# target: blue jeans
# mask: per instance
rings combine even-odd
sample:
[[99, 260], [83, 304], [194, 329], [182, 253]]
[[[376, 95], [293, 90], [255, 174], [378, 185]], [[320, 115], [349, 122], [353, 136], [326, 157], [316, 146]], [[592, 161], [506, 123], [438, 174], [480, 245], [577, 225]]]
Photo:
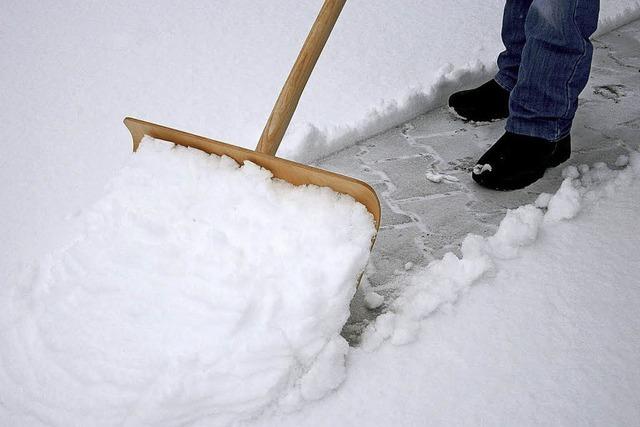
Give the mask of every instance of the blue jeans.
[[506, 48], [498, 57], [498, 71], [494, 81], [510, 92], [509, 108], [510, 114], [506, 124], [506, 131], [556, 141], [569, 134], [578, 103], [578, 96], [586, 85], [590, 71], [593, 49], [589, 38], [597, 28], [599, 9], [599, 0], [507, 0], [503, 18], [502, 38]]

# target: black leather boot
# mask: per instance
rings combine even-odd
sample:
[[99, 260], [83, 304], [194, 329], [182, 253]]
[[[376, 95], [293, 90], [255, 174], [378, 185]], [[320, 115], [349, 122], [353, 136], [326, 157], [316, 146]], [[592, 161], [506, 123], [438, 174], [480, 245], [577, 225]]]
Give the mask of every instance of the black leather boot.
[[490, 189], [506, 191], [524, 188], [541, 178], [547, 168], [554, 167], [569, 159], [571, 152], [570, 135], [556, 142], [547, 141], [543, 139], [506, 132], [478, 161], [472, 173], [472, 178], [479, 184]]
[[492, 80], [479, 87], [471, 90], [462, 91], [454, 93], [449, 99], [448, 103], [451, 110], [463, 119], [478, 122], [487, 122], [499, 119], [503, 119], [509, 117], [509, 98], [510, 92], [504, 89], [493, 80]]

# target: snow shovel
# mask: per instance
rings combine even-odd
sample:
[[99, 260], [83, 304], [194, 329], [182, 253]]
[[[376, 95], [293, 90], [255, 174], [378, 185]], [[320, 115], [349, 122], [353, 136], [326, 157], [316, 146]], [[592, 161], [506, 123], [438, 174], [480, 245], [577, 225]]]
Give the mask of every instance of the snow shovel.
[[255, 150], [251, 150], [129, 117], [125, 118], [124, 123], [133, 136], [133, 151], [137, 149], [144, 135], [204, 151], [210, 154], [229, 156], [240, 164], [250, 161], [271, 171], [273, 176], [295, 185], [313, 185], [330, 188], [337, 192], [349, 195], [365, 206], [373, 216], [377, 230], [380, 225], [380, 205], [376, 193], [368, 184], [352, 178], [277, 157], [275, 155], [296, 108], [304, 88], [322, 50], [344, 5], [347, 0], [325, 0], [317, 18], [310, 31], [276, 102]]

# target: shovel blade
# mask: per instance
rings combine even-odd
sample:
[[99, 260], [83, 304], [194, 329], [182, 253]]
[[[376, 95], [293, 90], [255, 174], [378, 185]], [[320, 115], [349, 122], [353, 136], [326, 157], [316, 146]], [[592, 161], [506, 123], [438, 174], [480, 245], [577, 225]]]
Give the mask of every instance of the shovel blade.
[[366, 183], [356, 179], [299, 163], [269, 155], [163, 126], [133, 118], [128, 117], [123, 121], [133, 137], [133, 150], [136, 151], [142, 139], [145, 135], [187, 147], [195, 148], [210, 154], [230, 157], [240, 164], [250, 161], [272, 172], [273, 176], [295, 185], [313, 185], [330, 188], [336, 192], [352, 196], [355, 200], [364, 205], [373, 216], [377, 231], [380, 226], [381, 212], [379, 200], [374, 190]]

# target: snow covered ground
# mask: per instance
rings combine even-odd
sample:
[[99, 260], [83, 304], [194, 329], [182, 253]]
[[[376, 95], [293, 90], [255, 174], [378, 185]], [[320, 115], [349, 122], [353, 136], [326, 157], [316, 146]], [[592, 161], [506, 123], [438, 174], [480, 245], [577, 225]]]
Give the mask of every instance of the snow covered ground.
[[[534, 202], [541, 192], [555, 193], [564, 179], [559, 168], [525, 191], [504, 194], [481, 190], [469, 181], [469, 166], [501, 132], [502, 123], [476, 127], [454, 120], [443, 110], [436, 110], [321, 161], [320, 166], [363, 178], [374, 185], [383, 202], [383, 224], [362, 292], [356, 298], [344, 336], [363, 346], [349, 349], [345, 382], [336, 393], [293, 414], [263, 414], [257, 425], [463, 425], [636, 424], [639, 418], [638, 325], [638, 240], [631, 231], [639, 213], [637, 170], [623, 169], [625, 155], [640, 142], [639, 22], [598, 38], [592, 79], [582, 98], [574, 130], [574, 154], [569, 164], [593, 166], [582, 170], [582, 181], [567, 181], [547, 217], [557, 216], [561, 208], [581, 207], [572, 220], [542, 220], [543, 211], [528, 207], [508, 215], [509, 220], [497, 229], [507, 209]], [[120, 2], [94, 4], [69, 2], [50, 8], [30, 2], [11, 4], [1, 16], [0, 45], [3, 77], [0, 81], [2, 126], [0, 207], [1, 211], [0, 283], [6, 283], [7, 272], [64, 244], [69, 232], [62, 218], [92, 203], [102, 186], [129, 157], [129, 137], [119, 120], [127, 113], [241, 145], [252, 146], [320, 1], [303, 4], [267, 1], [143, 6]], [[419, 2], [376, 4], [355, 0], [348, 3], [307, 90], [281, 153], [303, 159], [330, 153], [438, 105], [450, 91], [488, 76], [500, 46], [497, 29], [503, 1]], [[640, 1], [603, 1], [601, 31], [639, 17]], [[501, 230], [503, 236], [489, 240], [465, 237], [471, 232], [488, 237]], [[284, 28], [271, 25], [291, 17]], [[604, 160], [615, 172], [596, 164]], [[577, 167], [564, 174], [575, 178]]]

